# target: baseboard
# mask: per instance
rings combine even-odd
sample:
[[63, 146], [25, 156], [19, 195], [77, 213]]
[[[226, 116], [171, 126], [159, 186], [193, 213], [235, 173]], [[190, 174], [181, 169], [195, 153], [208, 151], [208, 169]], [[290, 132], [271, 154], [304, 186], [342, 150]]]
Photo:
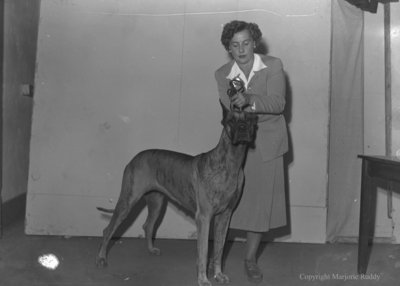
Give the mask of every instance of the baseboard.
[[15, 222], [19, 220], [24, 219], [25, 215], [26, 205], [26, 193], [18, 196], [10, 200], [3, 203], [2, 210], [2, 223], [4, 227], [10, 225]]

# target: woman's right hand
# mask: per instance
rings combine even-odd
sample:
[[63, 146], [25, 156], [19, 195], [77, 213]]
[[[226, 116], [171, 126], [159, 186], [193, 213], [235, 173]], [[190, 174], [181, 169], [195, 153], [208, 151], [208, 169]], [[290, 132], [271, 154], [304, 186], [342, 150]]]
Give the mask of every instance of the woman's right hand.
[[248, 105], [249, 105], [249, 97], [247, 97], [244, 93], [238, 92], [230, 98], [231, 102], [231, 106], [235, 107], [241, 110]]

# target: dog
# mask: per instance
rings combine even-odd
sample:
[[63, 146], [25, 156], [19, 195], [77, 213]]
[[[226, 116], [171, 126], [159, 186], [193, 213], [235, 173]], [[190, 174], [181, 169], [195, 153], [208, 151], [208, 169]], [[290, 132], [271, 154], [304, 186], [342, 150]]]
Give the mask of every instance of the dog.
[[232, 110], [227, 108], [221, 103], [223, 114], [222, 124], [223, 128], [221, 136], [217, 146], [208, 152], [193, 156], [172, 151], [157, 149], [146, 150], [139, 153], [128, 163], [124, 170], [120, 195], [114, 211], [98, 207], [100, 211], [113, 213], [110, 223], [103, 231], [103, 239], [96, 260], [97, 266], [101, 268], [107, 266], [107, 247], [114, 233], [140, 198], [144, 195], [148, 210], [148, 215], [143, 227], [149, 252], [155, 254], [159, 254], [160, 250], [154, 247], [153, 240], [154, 227], [160, 213], [165, 195], [194, 216], [197, 230], [197, 273], [199, 286], [212, 286], [207, 276], [207, 258], [210, 222], [214, 217], [214, 250], [212, 263], [214, 272], [214, 279], [219, 283], [229, 283], [229, 277], [222, 272], [222, 255], [231, 216], [232, 212], [239, 201], [243, 187], [244, 179], [243, 168], [248, 149], [254, 141], [257, 125], [257, 114], [236, 110]]

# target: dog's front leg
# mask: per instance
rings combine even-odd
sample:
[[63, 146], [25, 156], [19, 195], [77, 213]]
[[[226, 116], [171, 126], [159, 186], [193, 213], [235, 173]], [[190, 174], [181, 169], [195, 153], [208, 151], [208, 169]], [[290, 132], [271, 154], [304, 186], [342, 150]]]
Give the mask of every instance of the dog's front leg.
[[196, 215], [197, 235], [198, 235], [197, 240], [197, 248], [198, 252], [197, 261], [198, 283], [199, 286], [212, 286], [211, 282], [208, 280], [206, 271], [207, 265], [208, 246], [210, 221], [211, 219], [210, 215], [206, 215], [198, 212]]
[[229, 277], [222, 272], [222, 260], [225, 242], [231, 216], [232, 212], [232, 209], [228, 209], [223, 212], [215, 216], [214, 221], [214, 253], [213, 257], [214, 275], [214, 279], [219, 283], [230, 283]]

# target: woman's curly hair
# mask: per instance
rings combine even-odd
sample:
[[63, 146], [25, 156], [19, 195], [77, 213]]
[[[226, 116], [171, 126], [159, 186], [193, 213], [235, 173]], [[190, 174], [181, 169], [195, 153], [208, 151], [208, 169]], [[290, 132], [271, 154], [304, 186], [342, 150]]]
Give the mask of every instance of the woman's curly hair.
[[262, 33], [257, 24], [253, 23], [250, 23], [243, 21], [234, 20], [224, 25], [221, 37], [221, 41], [226, 50], [228, 51], [229, 49], [230, 42], [233, 37], [235, 33], [240, 32], [244, 30], [248, 30], [253, 40], [258, 44], [262, 36]]

